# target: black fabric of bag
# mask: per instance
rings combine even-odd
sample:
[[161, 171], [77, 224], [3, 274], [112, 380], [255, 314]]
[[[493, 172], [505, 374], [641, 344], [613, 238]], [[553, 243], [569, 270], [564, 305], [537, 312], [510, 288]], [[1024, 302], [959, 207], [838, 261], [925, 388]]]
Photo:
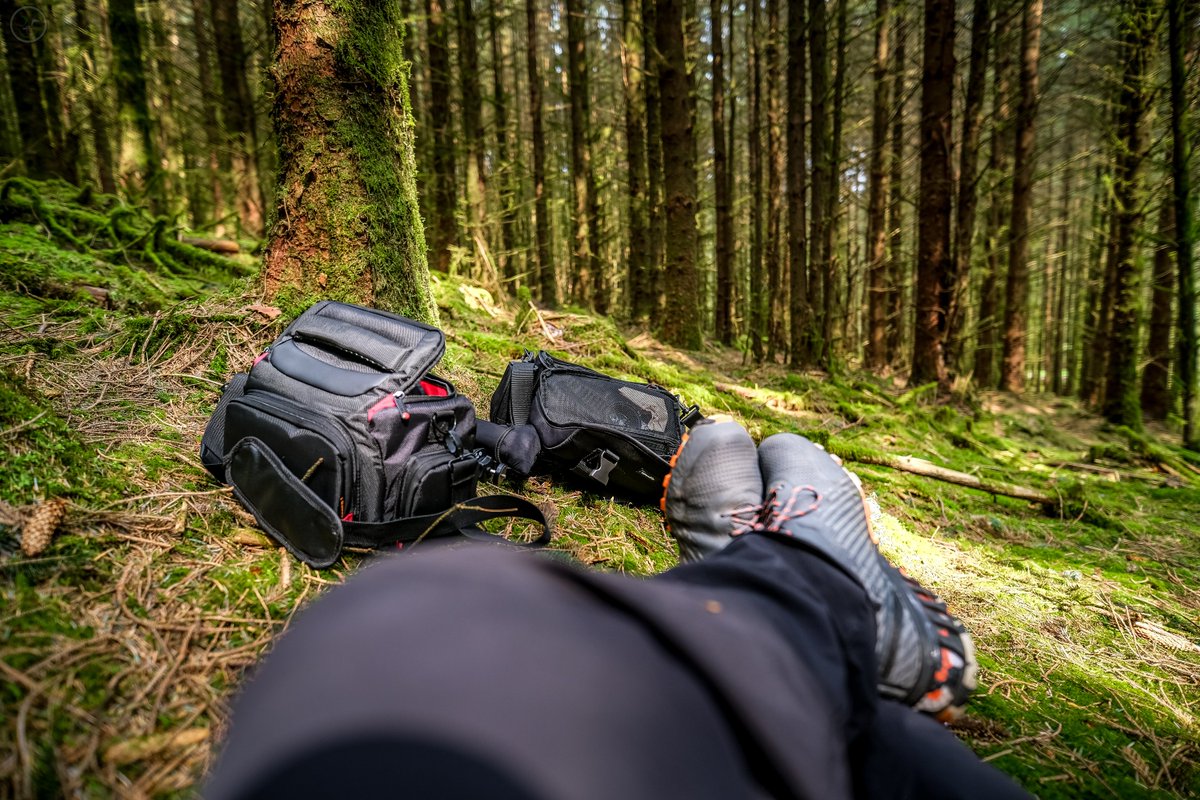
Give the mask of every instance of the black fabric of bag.
[[[540, 468], [570, 473], [589, 487], [619, 493], [647, 502], [657, 500], [662, 491], [662, 482], [669, 469], [669, 459], [680, 446], [685, 430], [701, 418], [698, 407], [685, 407], [676, 396], [659, 386], [622, 380], [558, 359], [541, 350], [511, 362], [491, 400], [490, 421], [519, 430], [526, 424], [537, 431], [540, 446], [535, 457]], [[517, 455], [497, 452], [496, 456], [510, 464]]]
[[490, 458], [475, 446], [476, 416], [472, 402], [430, 372], [444, 353], [444, 336], [438, 329], [383, 311], [324, 300], [297, 317], [245, 374], [236, 375], [228, 384], [201, 441], [201, 460], [218, 480], [232, 484], [237, 498], [250, 510], [267, 533], [303, 561], [317, 568], [336, 562], [344, 546], [380, 548], [455, 535], [490, 536], [472, 526], [487, 519], [515, 516], [530, 519], [542, 526], [536, 546], [549, 542], [550, 530], [539, 509], [516, 497], [476, 498], [478, 479]]

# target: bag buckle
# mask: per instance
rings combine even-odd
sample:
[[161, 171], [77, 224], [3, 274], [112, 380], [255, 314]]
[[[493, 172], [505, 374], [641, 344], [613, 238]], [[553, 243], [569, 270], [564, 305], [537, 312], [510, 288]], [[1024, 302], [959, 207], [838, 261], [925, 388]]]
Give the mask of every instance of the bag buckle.
[[679, 420], [685, 427], [690, 428], [703, 418], [699, 408], [698, 404], [693, 404], [692, 406], [684, 410]]
[[619, 456], [606, 449], [599, 448], [585, 457], [574, 467], [572, 471], [582, 476], [594, 479], [602, 485], [607, 486], [612, 469], [619, 463]]

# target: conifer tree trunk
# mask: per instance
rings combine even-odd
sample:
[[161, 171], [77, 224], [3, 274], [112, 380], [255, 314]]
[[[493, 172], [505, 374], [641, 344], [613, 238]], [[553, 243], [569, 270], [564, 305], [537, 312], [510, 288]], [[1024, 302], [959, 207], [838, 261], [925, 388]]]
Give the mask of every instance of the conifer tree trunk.
[[596, 182], [592, 159], [589, 82], [588, 76], [589, 68], [586, 49], [586, 19], [585, 0], [567, 0], [565, 8], [567, 17], [569, 96], [571, 128], [571, 160], [573, 211], [572, 220], [574, 247], [572, 254], [572, 294], [578, 303], [587, 303], [590, 297], [592, 307], [600, 314], [608, 313], [604, 276], [598, 255], [598, 203]]
[[787, 165], [788, 235], [790, 274], [790, 365], [797, 369], [812, 366], [816, 360], [817, 331], [810, 304], [806, 222], [807, 159], [805, 149], [805, 103], [807, 83], [806, 50], [808, 29], [806, 23], [803, 4], [794, 2], [789, 8], [788, 31], [787, 104]]
[[264, 262], [264, 280], [267, 296], [324, 297], [374, 304], [422, 321], [435, 322], [438, 316], [429, 285], [424, 236], [417, 200], [411, 112], [407, 94], [407, 67], [399, 58], [403, 28], [397, 0], [345, 5], [326, 0], [275, 0], [274, 22], [278, 45], [273, 74], [275, 78], [274, 122], [281, 155], [277, 213]]
[[986, 219], [984, 272], [981, 283], [978, 331], [974, 363], [974, 375], [977, 385], [983, 388], [993, 388], [999, 385], [998, 364], [1000, 349], [1000, 314], [1002, 306], [999, 288], [1004, 265], [1002, 253], [1006, 252], [1006, 227], [1011, 214], [1011, 189], [1007, 181], [1012, 147], [1011, 96], [1014, 62], [1011, 54], [1014, 47], [1011, 12], [997, 14], [994, 38], [996, 43], [989, 157], [987, 171], [991, 181]]
[[1175, 277], [1172, 253], [1175, 236], [1172, 201], [1169, 197], [1161, 205], [1158, 226], [1158, 241], [1155, 247], [1153, 262], [1151, 312], [1149, 318], [1149, 332], [1146, 351], [1147, 360], [1143, 369], [1140, 405], [1145, 419], [1165, 420], [1171, 408], [1171, 398], [1168, 387], [1171, 370], [1171, 355], [1170, 338], [1173, 325], [1172, 311]]
[[[826, 249], [826, 229], [833, 222], [828, 218], [829, 204], [828, 200], [831, 170], [828, 102], [831, 84], [827, 39], [827, 20], [825, 0], [809, 0], [807, 27], [811, 72], [811, 123], [810, 127], [812, 170], [811, 194], [812, 208], [808, 243], [809, 251], [809, 276], [808, 293], [810, 309], [817, 320], [816, 330], [818, 339], [815, 349], [819, 359], [823, 360], [830, 344], [827, 334], [831, 328], [825, 312], [825, 292], [832, 288], [833, 277], [828, 253]], [[789, 8], [789, 16], [799, 10], [801, 3], [792, 3]]]
[[1197, 384], [1197, 372], [1200, 365], [1200, 348], [1196, 318], [1196, 291], [1193, 252], [1197, 228], [1189, 169], [1192, 143], [1188, 120], [1189, 107], [1186, 98], [1185, 55], [1188, 51], [1189, 41], [1185, 0], [1167, 0], [1172, 153], [1171, 167], [1175, 226], [1175, 249], [1178, 278], [1178, 373], [1184, 425], [1183, 442], [1187, 446], [1200, 451], [1200, 388]]
[[786, 297], [781, 260], [783, 233], [781, 197], [784, 165], [783, 135], [781, 99], [781, 61], [779, 44], [780, 32], [778, 0], [767, 0], [767, 24], [765, 53], [767, 84], [766, 88], [767, 150], [767, 230], [765, 243], [765, 257], [768, 282], [768, 331], [767, 360], [774, 360], [779, 352], [786, 351]]
[[1073, 253], [1071, 231], [1073, 201], [1072, 170], [1066, 167], [1062, 173], [1058, 246], [1059, 258], [1057, 268], [1054, 272], [1057, 287], [1056, 296], [1056, 306], [1051, 322], [1053, 329], [1052, 357], [1050, 361], [1052, 378], [1050, 389], [1058, 396], [1066, 394], [1067, 381], [1064, 375], [1064, 345], [1066, 338], [1066, 330], [1069, 326], [1068, 313], [1073, 306], [1066, 300], [1071, 288], [1072, 265], [1076, 260]]
[[489, 34], [491, 47], [493, 84], [492, 103], [495, 127], [497, 163], [494, 170], [500, 203], [500, 215], [501, 247], [497, 257], [500, 272], [508, 282], [511, 291], [515, 293], [518, 286], [515, 280], [519, 274], [513, 252], [516, 220], [514, 173], [510, 159], [508, 136], [509, 130], [508, 97], [503, 78], [503, 52], [500, 39], [500, 13], [497, 0], [492, 0], [489, 12]]
[[526, 22], [526, 63], [529, 88], [533, 163], [533, 182], [535, 214], [535, 244], [533, 249], [541, 303], [552, 308], [558, 305], [557, 281], [550, 246], [549, 210], [545, 182], [545, 140], [543, 122], [542, 93], [543, 85], [539, 64], [538, 33], [539, 27], [536, 8], [536, 0], [525, 0]]
[[221, 84], [222, 113], [225, 130], [229, 140], [235, 177], [238, 208], [242, 224], [253, 236], [262, 233], [264, 221], [264, 198], [267, 193], [262, 186], [258, 162], [258, 146], [253, 110], [253, 97], [250, 91], [247, 76], [247, 57], [242, 35], [237, 0], [209, 0], [216, 45], [216, 55]]
[[629, 226], [628, 280], [631, 318], [643, 322], [652, 319], [656, 306], [650, 253], [647, 187], [647, 145], [645, 131], [645, 94], [643, 86], [641, 9], [639, 0], [622, 0], [623, 30], [622, 53], [626, 148], [628, 161], [628, 212]]
[[457, 239], [456, 207], [457, 203], [454, 131], [451, 113], [451, 99], [452, 85], [447, 27], [443, 0], [425, 0], [430, 84], [430, 121], [432, 129], [433, 207], [430, 214], [430, 245], [432, 268], [447, 273], [450, 267], [451, 251]]
[[917, 285], [914, 303], [916, 310], [912, 368], [908, 384], [916, 386], [933, 381], [944, 385], [947, 379], [942, 342], [943, 324], [938, 292], [949, 269], [952, 183], [950, 173], [952, 108], [952, 95], [955, 61], [953, 52], [955, 7], [954, 0], [924, 0], [924, 60], [921, 111], [920, 186], [918, 205], [918, 258]]
[[486, 203], [487, 189], [485, 133], [482, 118], [482, 95], [479, 80], [478, 41], [473, 0], [454, 0], [457, 13], [458, 66], [462, 102], [461, 113], [466, 150], [466, 188], [471, 244], [471, 248], [475, 253], [475, 276], [484, 276], [491, 259], [484, 230], [484, 224], [487, 214]]
[[64, 90], [59, 80], [69, 72], [63, 50], [61, 32], [54, 4], [48, 2], [45, 6], [47, 32], [34, 43], [39, 65], [39, 75], [42, 85], [42, 95], [53, 146], [57, 174], [69, 183], [79, 183], [80, 142], [77, 129], [69, 117], [69, 112], [64, 100]]
[[907, 18], [904, 0], [900, 0], [896, 8], [895, 45], [892, 69], [892, 81], [894, 110], [892, 115], [888, 215], [889, 245], [887, 315], [888, 319], [887, 350], [889, 363], [895, 365], [902, 357], [902, 333], [906, 322], [903, 315], [904, 301], [904, 205], [903, 181], [904, 171], [904, 123], [906, 100], [905, 74], [906, 62]]
[[[824, 258], [828, 265], [830, 279], [823, 288], [824, 356], [826, 367], [830, 364], [838, 344], [838, 330], [843, 327], [849, 315], [837, 313], [839, 288], [844, 280], [839, 275], [836, 242], [840, 216], [841, 162], [846, 72], [847, 19], [848, 0], [839, 0], [837, 8], [836, 57], [832, 91], [832, 125], [829, 141], [829, 187], [826, 197], [827, 208], [825, 214], [827, 222], [823, 246]], [[851, 266], [848, 259], [844, 267], [846, 281], [851, 279]]]
[[206, 149], [205, 163], [209, 174], [214, 218], [221, 219], [226, 213], [227, 180], [232, 171], [231, 162], [227, 149], [223, 146], [223, 135], [217, 109], [217, 100], [211, 77], [215, 62], [212, 33], [209, 28], [211, 16], [204, 0], [191, 0], [193, 35], [196, 46], [197, 60], [196, 69], [199, 92], [198, 100], [204, 132]]
[[1040, 51], [1042, 0], [1029, 0], [1023, 11], [1021, 57], [1019, 76], [1019, 98], [1016, 117], [1012, 207], [1010, 227], [1008, 269], [1005, 298], [1003, 364], [1000, 388], [1015, 393], [1023, 393], [1025, 384], [1028, 288], [1028, 252], [1029, 222], [1034, 173], [1035, 124], [1038, 98], [1038, 66]]
[[661, 336], [668, 344], [696, 350], [701, 344], [701, 311], [697, 257], [696, 197], [697, 193], [689, 80], [687, 75], [681, 0], [658, 0], [655, 37], [657, 47], [662, 56], [658, 70], [662, 128], [662, 143], [667, 233], [664, 283], [666, 306], [662, 322]]
[[961, 370], [966, 322], [965, 312], [973, 243], [977, 200], [977, 169], [986, 73], [990, 43], [991, 15], [990, 0], [974, 0], [968, 75], [959, 154], [960, 158], [955, 223], [954, 252], [948, 290], [941, 303], [947, 310], [946, 335], [947, 364], [956, 372]]
[[0, 21], [5, 47], [9, 81], [12, 92], [26, 173], [32, 178], [47, 178], [59, 175], [56, 150], [51, 135], [41, 93], [38, 67], [34, 44], [27, 35], [20, 35], [20, 23], [13, 24], [19, 6], [16, 0], [0, 0]]
[[120, 116], [137, 131], [135, 165], [141, 171], [151, 211], [155, 214], [163, 214], [167, 206], [163, 191], [161, 156], [156, 147], [150, 115], [141, 40], [141, 26], [137, 18], [134, 0], [109, 0], [109, 29], [114, 55], [113, 69]]
[[725, 122], [724, 49], [722, 35], [723, 20], [721, 0], [711, 0], [710, 7], [712, 70], [712, 120], [716, 238], [715, 254], [716, 268], [715, 335], [722, 344], [729, 345], [733, 340], [733, 293], [734, 285], [733, 262], [733, 226], [730, 191], [729, 168], [725, 137]]
[[1144, 121], [1149, 108], [1149, 65], [1154, 38], [1155, 14], [1150, 0], [1128, 0], [1122, 14], [1121, 62], [1124, 66], [1117, 107], [1118, 158], [1113, 190], [1116, 206], [1112, 221], [1114, 284], [1112, 319], [1103, 413], [1110, 422], [1141, 428], [1141, 414], [1138, 384], [1139, 331], [1141, 312], [1141, 271], [1135, 243], [1143, 218], [1141, 195], [1142, 171], [1148, 148]]
[[759, 47], [761, 0], [749, 0], [751, 19], [747, 32], [748, 69], [750, 74], [750, 115], [747, 144], [750, 199], [750, 242], [749, 281], [750, 333], [751, 356], [756, 364], [764, 359], [764, 343], [768, 335], [766, 327], [767, 318], [763, 258], [763, 194], [761, 110], [761, 57]]
[[887, 264], [886, 257], [887, 231], [885, 215], [886, 196], [888, 191], [888, 169], [887, 128], [889, 113], [889, 55], [890, 15], [889, 0], [876, 0], [875, 17], [875, 56], [873, 70], [873, 94], [870, 159], [868, 168], [866, 249], [868, 264], [868, 331], [865, 364], [869, 370], [881, 371], [887, 366]]
[[113, 195], [116, 191], [116, 183], [114, 175], [114, 158], [107, 117], [100, 90], [95, 49], [95, 37], [87, 0], [74, 0], [75, 23], [77, 27], [84, 70], [92, 87], [85, 94], [84, 100], [87, 110], [101, 191]]
[[641, 0], [642, 18], [645, 103], [646, 115], [647, 185], [649, 245], [647, 256], [649, 274], [652, 279], [652, 307], [656, 314], [664, 305], [664, 256], [666, 229], [663, 181], [662, 123], [659, 90], [659, 57], [656, 43], [657, 11], [657, 0]]

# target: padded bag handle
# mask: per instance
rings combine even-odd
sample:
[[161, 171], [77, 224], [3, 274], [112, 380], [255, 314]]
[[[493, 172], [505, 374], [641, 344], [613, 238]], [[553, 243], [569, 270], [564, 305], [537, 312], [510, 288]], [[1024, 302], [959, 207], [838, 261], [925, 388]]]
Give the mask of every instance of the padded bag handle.
[[[297, 558], [315, 568], [326, 568], [338, 560], [343, 546], [379, 548], [400, 544], [414, 544], [429, 539], [459, 535], [528, 547], [542, 547], [551, 541], [551, 528], [540, 509], [529, 501], [515, 496], [493, 495], [461, 502], [442, 512], [376, 523], [343, 521], [260, 440], [254, 437], [245, 437], [234, 446], [226, 459], [226, 477], [233, 486], [235, 495], [254, 515], [260, 526]], [[527, 543], [516, 543], [473, 527], [481, 522], [501, 518], [523, 518], [539, 524], [543, 530], [538, 539]]]

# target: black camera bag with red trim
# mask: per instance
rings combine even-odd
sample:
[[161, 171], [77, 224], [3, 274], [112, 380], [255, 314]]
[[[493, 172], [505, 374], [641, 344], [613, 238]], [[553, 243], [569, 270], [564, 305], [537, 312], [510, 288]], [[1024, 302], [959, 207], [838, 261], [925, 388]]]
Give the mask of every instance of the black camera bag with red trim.
[[697, 406], [686, 407], [678, 397], [659, 385], [617, 379], [588, 368], [558, 359], [543, 351], [526, 353], [522, 359], [510, 362], [490, 403], [490, 421], [500, 426], [500, 434], [488, 434], [488, 440], [498, 440], [490, 453], [503, 463], [513, 465], [529, 454], [512, 452], [514, 441], [533, 439], [519, 435], [533, 428], [539, 448], [534, 468], [567, 474], [591, 489], [623, 495], [644, 502], [656, 502], [661, 497], [663, 480], [670, 468], [669, 460], [680, 447], [685, 431], [702, 418]]
[[403, 547], [419, 541], [460, 535], [498, 540], [474, 526], [495, 517], [523, 517], [541, 524], [542, 536], [532, 545], [546, 544], [551, 533], [540, 511], [525, 499], [508, 496], [476, 497], [477, 481], [491, 459], [475, 446], [476, 416], [472, 402], [430, 371], [445, 352], [444, 336], [438, 329], [391, 313], [333, 301], [321, 301], [302, 313], [254, 363], [248, 373], [236, 375], [227, 385], [201, 442], [201, 460], [217, 479], [232, 485], [236, 496], [268, 534], [304, 562], [320, 569], [336, 562], [344, 546], [366, 548]]

